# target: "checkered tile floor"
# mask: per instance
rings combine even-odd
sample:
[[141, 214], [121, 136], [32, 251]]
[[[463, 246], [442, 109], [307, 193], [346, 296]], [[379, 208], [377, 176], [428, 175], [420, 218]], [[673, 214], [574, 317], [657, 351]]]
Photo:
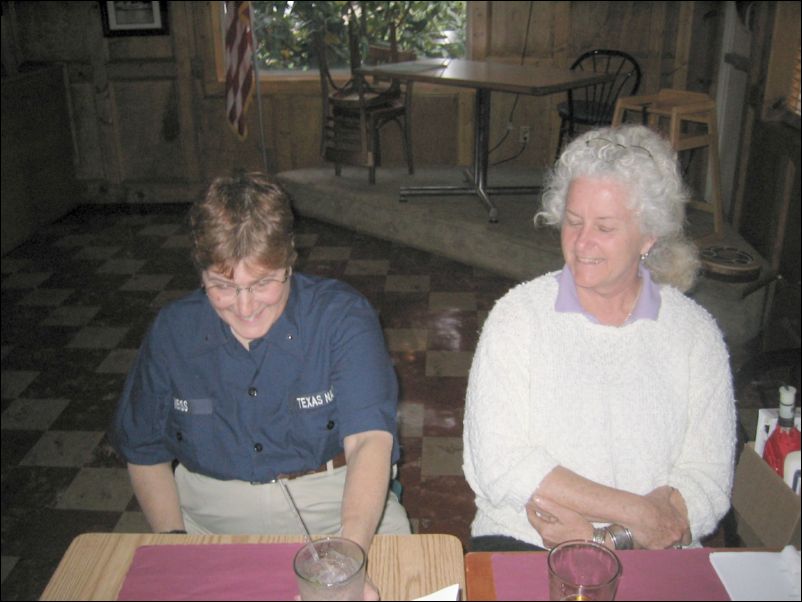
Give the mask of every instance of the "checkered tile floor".
[[[126, 374], [143, 335], [159, 308], [197, 286], [197, 278], [188, 256], [189, 245], [183, 204], [139, 207], [85, 207], [37, 233], [36, 237], [2, 258], [2, 599], [37, 599], [73, 536], [90, 531], [148, 531], [132, 492], [125, 469], [109, 445], [105, 432]], [[453, 532], [465, 541], [474, 512], [473, 497], [461, 473], [463, 400], [468, 370], [482, 320], [495, 300], [515, 283], [510, 280], [426, 253], [304, 218], [298, 222], [299, 270], [342, 279], [359, 289], [379, 311], [401, 386], [400, 425], [403, 453], [400, 475], [404, 488], [403, 500], [417, 532]]]

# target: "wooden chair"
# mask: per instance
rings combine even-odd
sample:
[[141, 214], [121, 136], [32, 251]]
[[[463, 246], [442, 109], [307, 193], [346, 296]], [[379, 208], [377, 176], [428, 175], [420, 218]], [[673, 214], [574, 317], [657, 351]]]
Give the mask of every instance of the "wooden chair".
[[635, 94], [639, 87], [641, 79], [641, 70], [636, 60], [628, 54], [619, 50], [595, 49], [582, 54], [572, 65], [571, 70], [591, 71], [597, 73], [615, 74], [615, 78], [609, 81], [567, 92], [567, 101], [558, 105], [558, 112], [561, 119], [556, 158], [560, 154], [566, 133], [570, 139], [574, 137], [576, 124], [591, 126], [607, 125], [611, 123], [616, 102], [619, 97]]
[[612, 125], [616, 126], [626, 122], [628, 117], [634, 117], [636, 121], [653, 129], [666, 131], [673, 149], [678, 152], [701, 148], [706, 148], [708, 152], [707, 171], [711, 184], [711, 201], [693, 200], [688, 204], [690, 208], [711, 213], [713, 217], [713, 236], [698, 242], [702, 243], [719, 240], [723, 235], [724, 223], [720, 184], [720, 167], [719, 163], [716, 106], [715, 100], [706, 94], [684, 90], [662, 89], [657, 94], [627, 97], [618, 100], [614, 114]]
[[387, 124], [393, 122], [400, 127], [409, 174], [414, 174], [411, 143], [411, 107], [412, 83], [394, 80], [387, 85], [370, 84], [358, 72], [361, 62], [358, 39], [349, 26], [349, 37], [352, 77], [344, 86], [338, 86], [333, 80], [328, 65], [326, 45], [322, 34], [315, 37], [320, 74], [322, 105], [323, 110], [322, 119], [321, 154], [324, 159], [335, 164], [335, 175], [340, 176], [343, 163], [369, 167], [369, 184], [375, 184], [376, 167], [381, 164], [381, 150], [380, 131]]

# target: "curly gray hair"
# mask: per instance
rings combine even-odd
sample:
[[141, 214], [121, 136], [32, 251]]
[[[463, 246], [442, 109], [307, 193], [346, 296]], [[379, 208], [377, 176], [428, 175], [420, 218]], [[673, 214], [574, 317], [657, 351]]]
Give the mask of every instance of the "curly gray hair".
[[656, 240], [644, 262], [656, 281], [674, 286], [684, 292], [692, 287], [699, 270], [698, 249], [684, 236], [685, 206], [689, 199], [689, 193], [682, 179], [676, 156], [668, 141], [652, 130], [644, 126], [628, 125], [614, 128], [610, 127], [591, 130], [572, 141], [566, 148], [547, 177], [542, 198], [542, 209], [535, 217], [535, 222], [560, 227], [563, 221], [568, 190], [572, 182], [579, 177], [610, 178], [621, 183], [630, 190], [629, 208], [633, 211], [643, 234], [653, 236]]

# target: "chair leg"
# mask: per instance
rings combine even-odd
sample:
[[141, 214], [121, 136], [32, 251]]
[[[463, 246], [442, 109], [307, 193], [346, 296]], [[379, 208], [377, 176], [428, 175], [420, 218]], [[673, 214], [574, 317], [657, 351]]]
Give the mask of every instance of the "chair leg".
[[382, 165], [381, 150], [380, 133], [380, 129], [376, 128], [373, 133], [373, 149], [374, 165], [378, 167]]
[[556, 151], [555, 159], [555, 163], [559, 158], [561, 153], [565, 131], [566, 125], [566, 120], [562, 117], [559, 130], [558, 143]]
[[381, 155], [380, 132], [380, 128], [376, 123], [371, 126], [371, 148], [369, 162], [369, 184], [375, 184], [376, 178], [376, 167], [381, 165]]
[[411, 126], [410, 119], [406, 116], [404, 118], [404, 125], [402, 129], [403, 139], [409, 174], [414, 175], [414, 167], [412, 149]]

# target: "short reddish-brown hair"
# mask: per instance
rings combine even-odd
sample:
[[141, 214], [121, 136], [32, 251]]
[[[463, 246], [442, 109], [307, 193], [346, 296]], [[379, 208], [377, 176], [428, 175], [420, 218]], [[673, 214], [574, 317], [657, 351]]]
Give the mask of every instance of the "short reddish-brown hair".
[[212, 182], [205, 196], [194, 204], [190, 212], [190, 222], [193, 246], [192, 257], [197, 268], [202, 271], [210, 268], [230, 277], [239, 261], [246, 260], [261, 267], [276, 269], [292, 267], [297, 257], [293, 237], [293, 217], [290, 198], [282, 187], [263, 174], [255, 172], [238, 174], [231, 177], [219, 177]]

